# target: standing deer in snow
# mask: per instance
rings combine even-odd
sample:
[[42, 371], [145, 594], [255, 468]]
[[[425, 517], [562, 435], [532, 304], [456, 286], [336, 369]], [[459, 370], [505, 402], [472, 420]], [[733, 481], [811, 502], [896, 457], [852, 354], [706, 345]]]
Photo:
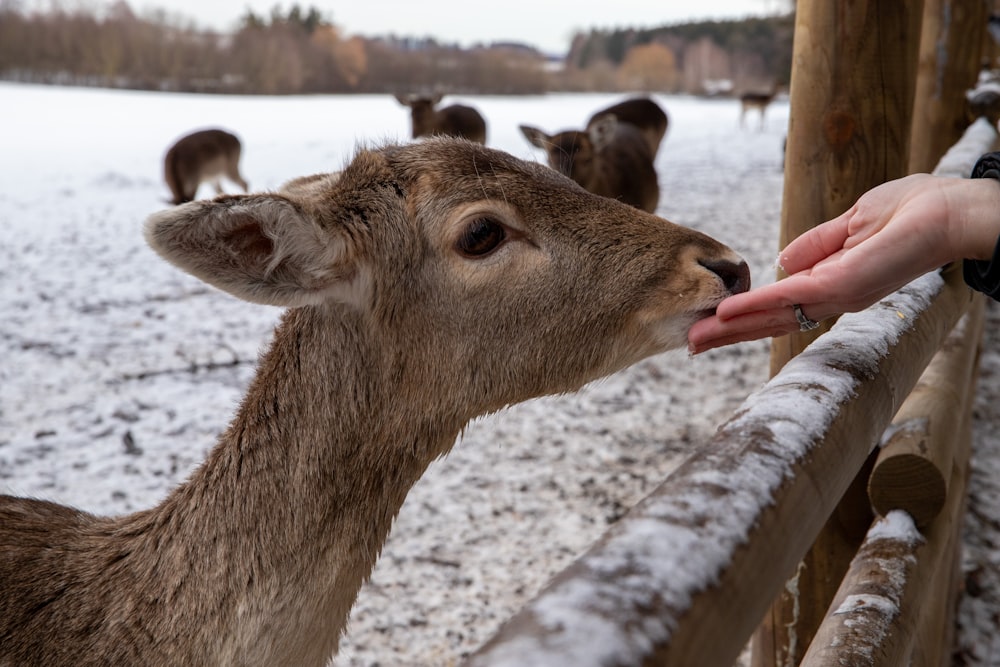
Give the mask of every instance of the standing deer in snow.
[[759, 110], [759, 125], [760, 129], [764, 128], [766, 109], [776, 97], [780, 87], [776, 84], [768, 91], [752, 91], [744, 92], [740, 97], [741, 108], [740, 121], [740, 126], [745, 128], [745, 121], [747, 113], [754, 109]]
[[531, 144], [546, 151], [549, 166], [572, 179], [592, 193], [618, 200], [647, 212], [654, 212], [659, 202], [659, 185], [648, 135], [630, 123], [620, 122], [615, 115], [609, 114], [593, 119], [585, 130], [567, 130], [551, 135], [536, 127], [525, 125], [519, 126], [522, 133]]
[[0, 495], [0, 665], [89, 666], [284, 665], [321, 666], [335, 653], [354, 600], [372, 568], [406, 494], [432, 461], [448, 452], [469, 419], [533, 397], [568, 391], [659, 352], [685, 345], [689, 326], [712, 311], [722, 298], [749, 288], [748, 266], [731, 249], [698, 232], [588, 192], [550, 169], [464, 140], [437, 138], [425, 142], [361, 150], [341, 173], [298, 178], [273, 194], [227, 195], [193, 202], [150, 216], [145, 237], [157, 252], [182, 269], [244, 300], [287, 307], [237, 413], [201, 466], [158, 506], [109, 519], [41, 500]]
[[443, 97], [441, 93], [427, 96], [415, 95], [396, 95], [397, 102], [411, 109], [412, 134], [413, 138], [441, 135], [464, 138], [482, 144], [486, 144], [486, 122], [478, 111], [470, 106], [455, 104], [438, 109], [436, 107]]
[[241, 187], [244, 192], [248, 191], [248, 185], [239, 173], [239, 162], [241, 154], [241, 143], [235, 135], [219, 129], [206, 129], [189, 134], [181, 138], [170, 147], [164, 159], [164, 176], [173, 196], [173, 205], [193, 201], [202, 182], [211, 182], [218, 194], [222, 194], [220, 178], [225, 176]]

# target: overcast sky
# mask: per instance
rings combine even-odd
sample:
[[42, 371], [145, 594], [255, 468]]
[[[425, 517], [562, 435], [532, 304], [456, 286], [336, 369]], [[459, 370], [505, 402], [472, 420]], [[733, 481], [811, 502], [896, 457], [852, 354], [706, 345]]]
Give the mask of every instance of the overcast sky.
[[[347, 33], [368, 36], [395, 34], [401, 36], [431, 36], [443, 42], [468, 45], [498, 41], [517, 41], [531, 44], [551, 53], [565, 53], [573, 32], [594, 28], [651, 27], [690, 20], [740, 18], [763, 15], [788, 10], [789, 0], [617, 0], [573, 3], [575, 9], [566, 8], [570, 4], [548, 0], [509, 0], [498, 2], [459, 3], [454, 0], [349, 0], [337, 2], [326, 0], [296, 0], [304, 8], [315, 6]], [[290, 0], [129, 0], [129, 4], [139, 13], [153, 7], [192, 19], [198, 26], [223, 30], [231, 30], [248, 7], [266, 16], [276, 4], [287, 10], [294, 2]], [[46, 0], [35, 0], [34, 4], [44, 5]]]

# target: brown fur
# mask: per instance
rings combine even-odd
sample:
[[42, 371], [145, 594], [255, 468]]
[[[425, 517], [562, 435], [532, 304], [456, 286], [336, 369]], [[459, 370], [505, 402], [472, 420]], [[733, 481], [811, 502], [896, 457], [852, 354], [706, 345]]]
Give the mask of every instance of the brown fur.
[[435, 108], [442, 98], [441, 93], [429, 96], [411, 95], [396, 95], [397, 102], [411, 109], [412, 133], [413, 138], [441, 135], [464, 138], [485, 145], [487, 132], [485, 120], [477, 110], [465, 105], [455, 104], [439, 109]]
[[[733, 251], [706, 236], [584, 190], [552, 170], [463, 140], [435, 139], [362, 151], [342, 173], [299, 178], [277, 193], [228, 196], [183, 205], [149, 217], [146, 238], [161, 255], [181, 268], [243, 299], [289, 307], [230, 426], [192, 477], [154, 508], [117, 518], [101, 518], [48, 502], [0, 495], [0, 665], [62, 667], [108, 665], [324, 665], [335, 652], [358, 589], [369, 575], [406, 493], [433, 460], [448, 451], [469, 419], [534, 396], [568, 391], [663, 350], [684, 345], [689, 327], [728, 295], [749, 288], [747, 266]], [[494, 251], [474, 257], [461, 250], [477, 246], [493, 224], [507, 233]]]
[[202, 182], [212, 182], [217, 193], [222, 194], [220, 179], [224, 175], [241, 187], [243, 191], [248, 191], [248, 185], [239, 173], [239, 162], [241, 155], [241, 143], [235, 135], [219, 129], [207, 129], [188, 134], [180, 139], [169, 148], [164, 159], [164, 176], [173, 196], [172, 203], [177, 204], [193, 201]]
[[591, 129], [602, 117], [613, 116], [620, 122], [629, 124], [639, 129], [649, 145], [651, 155], [655, 158], [667, 130], [669, 121], [666, 113], [654, 100], [645, 97], [629, 98], [597, 112], [588, 121], [587, 128]]
[[549, 166], [572, 179], [592, 193], [618, 200], [647, 212], [654, 212], [659, 202], [659, 186], [648, 136], [632, 124], [621, 122], [613, 115], [603, 115], [591, 121], [585, 131], [569, 130], [550, 135], [535, 127], [521, 124], [520, 129], [530, 143], [546, 151]]

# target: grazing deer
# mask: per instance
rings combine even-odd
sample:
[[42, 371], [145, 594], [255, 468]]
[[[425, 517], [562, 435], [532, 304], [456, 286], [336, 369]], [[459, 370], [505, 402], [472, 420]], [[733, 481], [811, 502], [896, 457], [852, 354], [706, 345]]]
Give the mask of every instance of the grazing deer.
[[705, 235], [586, 191], [550, 169], [462, 139], [439, 139], [361, 151], [340, 174], [303, 177], [270, 194], [229, 195], [190, 203], [150, 216], [144, 229], [150, 246], [176, 266], [244, 300], [287, 307], [237, 413], [201, 466], [156, 507], [117, 518], [98, 517], [44, 500], [0, 496], [0, 665], [90, 666], [95, 665], [325, 665], [334, 654], [356, 595], [370, 573], [405, 496], [430, 463], [448, 452], [468, 420], [535, 396], [569, 391], [666, 349], [685, 345], [688, 328], [729, 295], [749, 288], [748, 266], [732, 250]]
[[482, 144], [486, 144], [486, 122], [478, 111], [470, 106], [455, 104], [438, 109], [436, 107], [443, 97], [441, 93], [427, 96], [415, 95], [395, 95], [397, 102], [411, 109], [412, 133], [413, 138], [441, 135], [464, 138]]
[[218, 129], [206, 129], [186, 135], [173, 144], [167, 152], [164, 161], [164, 176], [173, 196], [173, 205], [193, 201], [202, 182], [211, 182], [218, 194], [222, 194], [220, 178], [224, 175], [241, 187], [244, 192], [248, 191], [248, 185], [239, 172], [239, 162], [241, 154], [241, 144], [238, 138], [231, 133]]
[[639, 129], [646, 139], [650, 147], [651, 153], [655, 158], [668, 127], [668, 117], [665, 111], [652, 99], [644, 97], [627, 99], [595, 113], [586, 124], [588, 129], [594, 125], [602, 118], [611, 115], [615, 116], [619, 122], [629, 123]]
[[567, 130], [551, 135], [535, 127], [524, 125], [518, 127], [531, 144], [546, 151], [549, 166], [574, 180], [590, 192], [615, 199], [648, 212], [654, 212], [659, 202], [659, 187], [648, 136], [632, 124], [621, 122], [613, 115], [603, 115], [590, 123], [585, 131]]
[[748, 111], [755, 109], [759, 111], [760, 129], [764, 128], [766, 109], [774, 99], [779, 91], [779, 86], [775, 83], [771, 90], [766, 92], [756, 91], [752, 91], [744, 92], [740, 97], [741, 110], [740, 121], [740, 126], [745, 128], [745, 118]]

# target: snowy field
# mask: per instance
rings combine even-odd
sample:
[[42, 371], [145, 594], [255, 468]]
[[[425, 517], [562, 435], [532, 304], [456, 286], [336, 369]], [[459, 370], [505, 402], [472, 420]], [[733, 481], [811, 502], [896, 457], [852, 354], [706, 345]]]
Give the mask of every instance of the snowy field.
[[[246, 304], [204, 285], [166, 264], [144, 245], [140, 228], [147, 215], [165, 207], [169, 193], [161, 177], [162, 155], [175, 138], [195, 128], [221, 125], [243, 139], [242, 173], [253, 189], [271, 189], [296, 176], [340, 169], [358, 145], [409, 140], [409, 114], [389, 96], [215, 97], [0, 84], [0, 356], [0, 491], [58, 500], [96, 513], [122, 513], [154, 505], [198, 463], [229, 420], [279, 313], [276, 309]], [[358, 599], [336, 666], [451, 665], [472, 650], [702, 442], [767, 376], [768, 342], [756, 341], [690, 358], [683, 351], [656, 356], [571, 396], [535, 400], [472, 424], [449, 456], [434, 464], [409, 495], [374, 573]], [[773, 104], [761, 129], [756, 116], [742, 129], [735, 101], [658, 97], [671, 119], [658, 159], [661, 193], [659, 215], [717, 237], [747, 257], [756, 284], [772, 281], [782, 186], [781, 147], [788, 119], [787, 101]], [[995, 426], [1000, 420], [998, 312], [990, 305], [976, 433], [977, 459], [965, 556], [967, 586], [956, 665], [1000, 665], [998, 581], [1000, 518]], [[476, 106], [488, 120], [488, 144], [527, 159], [542, 160], [516, 129], [523, 122], [551, 131], [582, 126], [591, 113], [623, 96], [555, 95], [539, 97], [468, 97], [448, 99]]]

